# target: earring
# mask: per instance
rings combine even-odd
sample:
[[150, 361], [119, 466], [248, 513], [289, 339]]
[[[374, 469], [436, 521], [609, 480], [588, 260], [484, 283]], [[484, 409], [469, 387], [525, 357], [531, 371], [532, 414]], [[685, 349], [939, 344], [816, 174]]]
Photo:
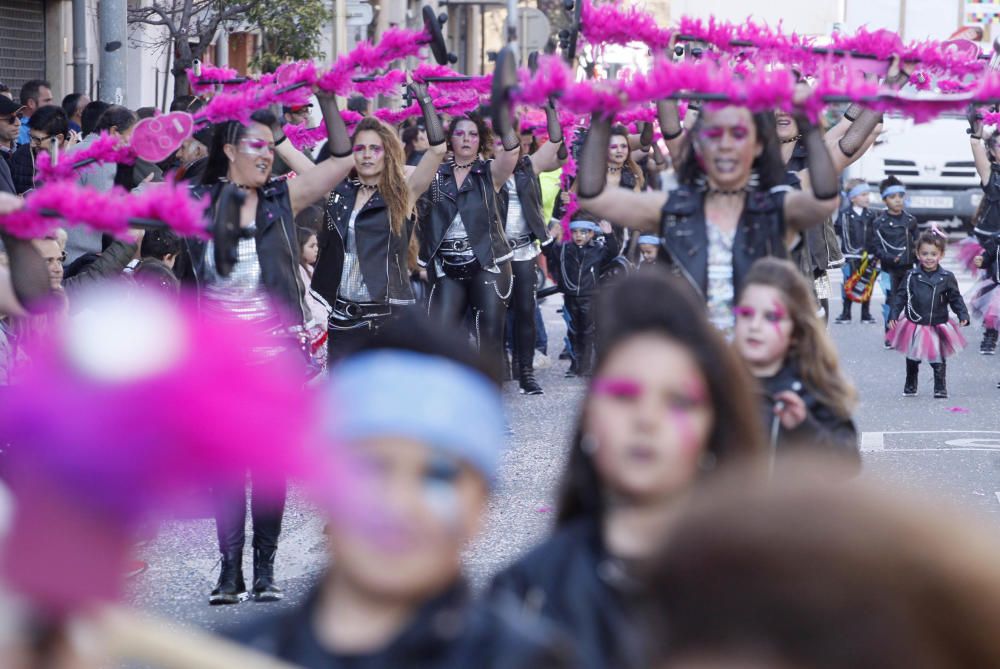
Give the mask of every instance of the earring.
[[580, 449], [586, 454], [592, 456], [599, 449], [599, 444], [596, 438], [592, 434], [588, 433], [582, 436], [580, 440]]

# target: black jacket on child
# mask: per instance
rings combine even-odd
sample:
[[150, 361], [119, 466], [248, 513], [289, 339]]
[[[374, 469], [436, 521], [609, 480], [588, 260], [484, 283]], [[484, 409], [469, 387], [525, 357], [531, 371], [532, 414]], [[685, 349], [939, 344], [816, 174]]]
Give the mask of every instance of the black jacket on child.
[[928, 272], [920, 266], [910, 270], [895, 292], [890, 297], [890, 320], [896, 320], [903, 317], [919, 325], [940, 325], [949, 321], [949, 306], [961, 321], [969, 321], [969, 313], [962, 297], [956, 277], [953, 273], [940, 267], [932, 272]]
[[834, 224], [835, 230], [840, 241], [841, 250], [845, 258], [849, 261], [860, 261], [862, 254], [867, 251], [872, 255], [875, 249], [873, 224], [876, 217], [875, 212], [868, 208], [862, 208], [860, 213], [856, 212], [853, 205], [840, 212]]
[[[860, 468], [860, 459], [857, 429], [852, 419], [838, 416], [812, 393], [803, 381], [797, 363], [788, 360], [776, 375], [758, 379], [763, 393], [761, 406], [768, 439], [772, 439], [777, 428], [776, 443], [772, 444], [779, 454], [793, 450], [800, 452], [804, 449], [827, 455], [843, 456], [844, 461]], [[793, 391], [801, 397], [807, 409], [807, 417], [800, 425], [791, 430], [784, 429], [774, 411], [776, 395], [786, 391]]]
[[582, 297], [594, 294], [598, 287], [598, 280], [602, 271], [614, 261], [619, 252], [618, 242], [614, 235], [606, 235], [603, 242], [595, 238], [583, 246], [579, 246], [571, 240], [562, 244], [549, 244], [543, 248], [550, 273], [556, 281], [561, 292], [567, 295]]
[[425, 604], [405, 627], [384, 648], [368, 653], [337, 654], [324, 647], [315, 636], [314, 618], [319, 592], [313, 591], [304, 604], [293, 609], [255, 620], [232, 631], [228, 636], [260, 652], [307, 669], [553, 669], [569, 668], [570, 651], [565, 641], [554, 633], [551, 624], [526, 626], [516, 612], [491, 603], [470, 603], [465, 586], [458, 585]]
[[624, 564], [607, 553], [598, 522], [590, 517], [573, 521], [557, 529], [548, 539], [496, 576], [491, 586], [490, 597], [501, 604], [515, 599], [519, 603], [527, 622], [550, 620], [574, 641], [576, 650], [574, 666], [578, 669], [630, 669], [647, 665], [642, 660], [639, 629], [631, 604], [639, 590], [638, 582], [628, 577]]
[[873, 222], [873, 242], [874, 254], [879, 260], [883, 271], [893, 272], [905, 270], [911, 268], [916, 260], [914, 247], [917, 237], [917, 222], [914, 216], [905, 211], [897, 215], [892, 215], [886, 211], [879, 214]]

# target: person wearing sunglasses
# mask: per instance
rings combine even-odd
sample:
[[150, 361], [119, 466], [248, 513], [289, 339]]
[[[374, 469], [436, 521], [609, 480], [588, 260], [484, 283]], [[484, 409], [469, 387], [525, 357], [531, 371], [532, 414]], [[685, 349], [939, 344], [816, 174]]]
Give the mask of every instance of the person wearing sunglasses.
[[327, 201], [325, 224], [319, 235], [319, 255], [311, 285], [333, 308], [329, 324], [328, 348], [330, 364], [374, 334], [402, 309], [415, 303], [408, 267], [410, 242], [414, 227], [413, 211], [416, 201], [429, 186], [445, 154], [445, 139], [442, 125], [424, 85], [411, 84], [411, 93], [421, 108], [430, 146], [415, 169], [405, 166], [404, 149], [395, 130], [374, 117], [365, 117], [355, 129], [352, 142], [354, 169], [351, 176], [339, 184]]
[[22, 114], [22, 107], [12, 100], [4, 96], [0, 96], [0, 192], [15, 194], [16, 190], [10, 168], [10, 164], [20, 130]]

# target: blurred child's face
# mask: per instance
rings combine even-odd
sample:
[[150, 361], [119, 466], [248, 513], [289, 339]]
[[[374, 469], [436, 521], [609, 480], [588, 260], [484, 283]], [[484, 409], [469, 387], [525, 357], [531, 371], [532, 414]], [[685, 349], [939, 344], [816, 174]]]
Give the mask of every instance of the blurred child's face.
[[868, 207], [870, 202], [870, 194], [866, 192], [853, 197], [851, 200], [852, 205], [863, 208]]
[[642, 262], [653, 262], [657, 259], [658, 251], [658, 246], [650, 244], [640, 244], [639, 248]]
[[918, 259], [921, 265], [925, 270], [932, 271], [938, 268], [940, 261], [944, 254], [943, 251], [934, 245], [925, 243], [920, 245], [917, 252]]
[[612, 498], [621, 497], [634, 501], [657, 501], [671, 498], [691, 484], [697, 475], [699, 460], [708, 443], [715, 419], [706, 381], [697, 362], [687, 348], [673, 340], [657, 334], [639, 334], [621, 342], [610, 352], [595, 376], [585, 406], [584, 432], [595, 439], [596, 451], [591, 454], [601, 482]]
[[572, 233], [573, 242], [578, 246], [583, 246], [589, 243], [594, 237], [595, 233], [591, 230], [575, 229]]
[[318, 243], [316, 235], [311, 235], [303, 245], [301, 251], [301, 262], [306, 265], [312, 266], [316, 263], [318, 256]]
[[897, 214], [903, 211], [905, 194], [901, 193], [895, 193], [883, 199], [888, 209], [892, 214]]
[[364, 504], [373, 511], [367, 516], [379, 518], [378, 528], [355, 525], [330, 525], [330, 546], [333, 562], [333, 579], [343, 579], [372, 596], [399, 602], [417, 603], [446, 589], [461, 575], [461, 552], [478, 530], [488, 494], [486, 482], [474, 469], [417, 441], [406, 438], [386, 437], [364, 441], [356, 446], [362, 459], [369, 466], [368, 475], [359, 484], [362, 494], [368, 494]]
[[736, 319], [734, 331], [734, 344], [738, 353], [753, 370], [765, 369], [783, 363], [791, 345], [794, 325], [780, 290], [771, 286], [751, 284], [746, 287], [736, 308]]

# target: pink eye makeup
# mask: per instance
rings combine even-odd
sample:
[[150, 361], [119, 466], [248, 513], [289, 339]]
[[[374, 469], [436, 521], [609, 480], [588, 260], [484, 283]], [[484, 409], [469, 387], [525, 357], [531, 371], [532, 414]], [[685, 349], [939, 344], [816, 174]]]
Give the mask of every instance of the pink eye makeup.
[[259, 139], [245, 138], [240, 140], [239, 145], [240, 147], [239, 152], [249, 155], [263, 156], [268, 155], [273, 155], [275, 150], [275, 145], [265, 140]]
[[702, 129], [700, 133], [703, 138], [715, 141], [721, 140], [727, 133], [735, 140], [743, 140], [749, 137], [750, 131], [746, 126], [738, 125], [729, 128], [714, 126]]
[[747, 306], [736, 306], [733, 310], [735, 316], [739, 319], [751, 319], [755, 316], [756, 312], [754, 308]]
[[382, 154], [384, 150], [382, 146], [378, 145], [359, 145], [361, 144], [353, 146], [353, 152], [357, 154], [363, 153], [367, 150], [374, 155], [378, 156]]
[[623, 378], [599, 378], [594, 380], [591, 389], [594, 394], [623, 399], [633, 399], [639, 397], [642, 392], [642, 388], [640, 384], [634, 380]]

